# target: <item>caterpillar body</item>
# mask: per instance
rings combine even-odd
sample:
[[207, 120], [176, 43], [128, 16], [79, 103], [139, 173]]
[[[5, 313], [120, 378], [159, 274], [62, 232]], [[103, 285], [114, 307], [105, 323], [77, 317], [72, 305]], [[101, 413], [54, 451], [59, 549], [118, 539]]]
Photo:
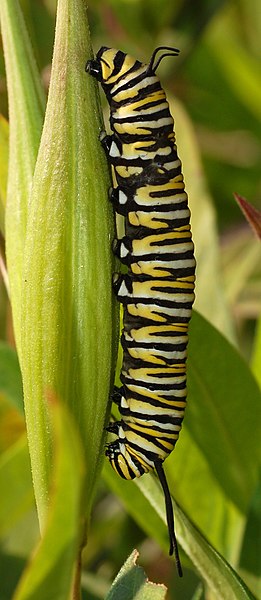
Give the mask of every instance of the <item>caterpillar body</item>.
[[182, 575], [175, 534], [172, 503], [162, 464], [177, 442], [186, 404], [186, 367], [188, 328], [194, 296], [195, 264], [194, 251], [190, 228], [190, 216], [181, 167], [175, 142], [174, 125], [165, 93], [155, 72], [164, 56], [176, 56], [179, 52], [176, 48], [159, 47], [153, 53], [149, 64], [145, 64], [118, 50], [102, 47], [97, 54], [96, 59], [87, 62], [86, 70], [101, 83], [110, 106], [110, 123], [112, 135], [103, 134], [101, 139], [113, 171], [114, 188], [110, 194], [115, 210], [125, 217], [125, 236], [114, 242], [114, 251], [121, 261], [128, 266], [128, 274], [114, 275], [114, 288], [124, 308], [124, 323], [121, 341], [123, 349], [123, 363], [121, 373], [122, 387], [114, 390], [113, 399], [119, 406], [121, 420], [111, 424], [107, 429], [118, 437], [107, 446], [106, 454], [116, 472], [125, 479], [134, 479], [155, 468], [164, 490], [170, 542], [170, 554], [175, 553], [178, 574]]

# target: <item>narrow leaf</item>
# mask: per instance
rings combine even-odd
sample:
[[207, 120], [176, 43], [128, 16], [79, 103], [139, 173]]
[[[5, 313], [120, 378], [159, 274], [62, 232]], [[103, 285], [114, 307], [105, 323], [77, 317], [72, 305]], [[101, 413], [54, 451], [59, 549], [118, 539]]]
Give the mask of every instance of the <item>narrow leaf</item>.
[[7, 187], [8, 159], [9, 155], [9, 147], [8, 138], [9, 130], [8, 123], [0, 113], [0, 229], [3, 236], [4, 236], [5, 228], [4, 224], [5, 216], [6, 197]]
[[234, 194], [235, 199], [240, 207], [243, 214], [255, 233], [256, 233], [257, 237], [261, 238], [261, 212], [252, 205], [244, 198], [238, 194]]
[[0, 452], [4, 451], [14, 444], [25, 431], [25, 424], [23, 404], [22, 383], [17, 355], [13, 349], [3, 342], [0, 342]]
[[8, 186], [6, 209], [6, 248], [9, 276], [14, 326], [19, 356], [20, 356], [20, 340], [21, 332], [20, 328], [21, 294], [25, 233], [26, 234], [27, 217], [32, 180], [42, 127], [44, 106], [44, 97], [31, 46], [18, 0], [1, 0], [0, 7], [0, 17], [6, 69], [8, 93], [10, 128]]
[[[151, 510], [151, 508], [148, 504], [138, 486], [136, 480], [134, 481], [123, 480], [112, 468], [107, 459], [103, 465], [102, 476], [110, 490], [120, 499], [126, 510], [146, 533], [150, 537], [155, 540], [166, 553], [168, 553], [169, 545], [169, 540], [167, 528], [165, 523], [160, 517], [155, 510]], [[149, 485], [149, 481], [146, 476], [147, 485]]]
[[258, 593], [258, 597], [260, 597], [261, 591], [261, 483], [259, 482], [254, 494], [251, 502], [243, 540], [240, 561], [240, 567], [244, 573], [246, 573], [249, 578], [249, 584], [252, 578], [253, 578], [255, 582], [255, 588]]
[[222, 600], [254, 600], [254, 597], [240, 577], [222, 557], [207, 541], [189, 520], [179, 507], [176, 505], [175, 510], [177, 525], [177, 535], [184, 550], [191, 560], [211, 591], [215, 594], [217, 599], [222, 598]]
[[81, 537], [82, 494], [84, 469], [83, 464], [83, 453], [78, 434], [66, 410], [52, 398], [52, 407], [54, 442], [54, 462], [52, 476], [51, 494], [46, 526], [41, 540], [22, 578], [14, 596], [14, 600], [48, 600], [53, 597], [57, 600], [70, 600], [72, 592], [75, 568]]
[[[228, 561], [234, 564], [238, 556], [245, 516], [231, 500], [222, 486], [215, 476], [211, 464], [208, 460], [208, 455], [204, 453], [190, 433], [186, 424], [186, 414], [179, 441], [174, 451], [166, 461], [164, 465], [168, 482], [171, 492], [183, 509], [209, 541]], [[190, 394], [187, 401], [190, 402]]]
[[10, 529], [15, 526], [22, 517], [34, 504], [34, 500], [30, 464], [27, 441], [24, 435], [19, 440], [3, 453], [0, 459], [0, 489], [4, 492], [1, 494], [0, 513], [0, 534], [1, 538], [7, 535]]
[[[259, 241], [250, 232], [246, 231], [241, 236], [236, 235], [230, 238], [222, 249], [223, 277], [224, 284], [226, 291], [226, 296], [231, 306], [234, 306], [234, 310], [238, 311], [238, 305], [251, 280], [255, 281], [258, 286], [259, 278], [259, 272], [261, 252]], [[256, 294], [259, 309], [259, 301], [260, 295], [258, 290]]]
[[4, 342], [0, 342], [0, 390], [17, 409], [23, 415], [23, 396], [21, 375], [17, 355], [13, 349]]
[[254, 347], [252, 361], [252, 368], [261, 389], [261, 371], [260, 367], [261, 363], [261, 315], [257, 323], [254, 343]]
[[216, 20], [213, 27], [208, 31], [208, 44], [215, 57], [216, 60], [223, 72], [228, 84], [239, 99], [254, 116], [260, 121], [261, 115], [261, 83], [260, 66], [258, 60], [249, 51], [248, 53], [242, 40], [242, 36], [238, 35], [236, 28], [232, 31], [229, 12], [227, 12], [222, 19]]

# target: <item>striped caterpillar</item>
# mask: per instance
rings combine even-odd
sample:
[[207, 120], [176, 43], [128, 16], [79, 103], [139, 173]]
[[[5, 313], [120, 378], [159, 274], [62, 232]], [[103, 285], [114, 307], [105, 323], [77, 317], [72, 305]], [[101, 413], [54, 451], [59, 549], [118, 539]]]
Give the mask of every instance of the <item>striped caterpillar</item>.
[[114, 242], [114, 252], [128, 268], [128, 273], [114, 275], [115, 292], [124, 309], [124, 323], [121, 341], [123, 349], [123, 363], [121, 373], [122, 387], [114, 389], [113, 400], [118, 404], [121, 420], [110, 424], [108, 430], [117, 436], [116, 440], [107, 445], [106, 454], [116, 472], [125, 479], [132, 479], [155, 469], [164, 491], [170, 543], [170, 556], [174, 552], [179, 576], [182, 572], [174, 528], [174, 519], [171, 498], [162, 464], [177, 442], [186, 404], [186, 367], [188, 328], [194, 296], [195, 264], [190, 227], [190, 216], [181, 168], [175, 143], [174, 124], [164, 91], [155, 72], [164, 56], [176, 56], [179, 52], [176, 48], [160, 47], [155, 50], [148, 65], [141, 62], [118, 50], [102, 47], [94, 60], [87, 61], [86, 70], [100, 82], [105, 92], [110, 108], [110, 123], [112, 135], [102, 134], [101, 139], [111, 165], [115, 184], [110, 196], [115, 211], [125, 217], [125, 236]]

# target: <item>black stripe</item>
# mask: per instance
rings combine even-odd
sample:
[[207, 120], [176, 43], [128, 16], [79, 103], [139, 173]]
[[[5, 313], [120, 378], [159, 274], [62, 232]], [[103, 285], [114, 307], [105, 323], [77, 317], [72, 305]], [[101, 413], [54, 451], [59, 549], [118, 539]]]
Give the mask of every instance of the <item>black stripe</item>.
[[[134, 211], [138, 211], [151, 213], [156, 212], [174, 212], [188, 209], [188, 203], [186, 199], [174, 203], [164, 204], [164, 203], [148, 205], [149, 204], [139, 204], [134, 200], [131, 194], [128, 198], [128, 206], [129, 212]], [[173, 190], [172, 193], [174, 196], [181, 192], [179, 190]]]
[[[181, 252], [180, 253], [176, 252], [172, 254], [170, 253], [166, 254], [164, 253], [160, 254], [152, 253], [145, 254], [144, 256], [140, 255], [134, 255], [130, 256], [130, 264], [135, 263], [140, 261], [145, 262], [157, 261], [157, 258], [161, 263], [166, 263], [166, 268], [168, 268], [168, 262], [182, 260], [184, 261], [194, 259], [194, 254], [192, 249], [191, 251]], [[191, 266], [186, 267], [184, 263], [183, 269], [189, 269], [193, 268], [193, 274], [195, 270], [195, 266], [191, 267]], [[160, 269], [160, 263], [159, 266]]]
[[159, 81], [157, 79], [155, 82], [148, 85], [144, 85], [138, 92], [134, 97], [123, 99], [118, 102], [113, 99], [117, 94], [123, 91], [128, 90], [135, 88], [137, 84], [144, 80], [144, 72], [127, 82], [123, 85], [116, 89], [111, 96], [111, 107], [117, 106], [118, 107], [132, 103], [134, 101], [138, 101], [151, 94], [152, 92], [161, 90], [162, 89]]
[[168, 384], [152, 382], [150, 383], [138, 380], [133, 379], [125, 376], [126, 375], [121, 374], [120, 379], [124, 385], [137, 385], [142, 388], [146, 388], [148, 392], [161, 392], [175, 390], [181, 390], [185, 389], [186, 385], [186, 381], [178, 383], [174, 383]]
[[[176, 189], [167, 189], [165, 190], [153, 191], [149, 192], [149, 196], [152, 198], [156, 198], [172, 196], [174, 191], [175, 194], [175, 190]], [[176, 191], [176, 193], [184, 193], [184, 189], [180, 189]], [[179, 183], [181, 183], [180, 181]]]
[[113, 86], [118, 85], [119, 82], [125, 79], [125, 77], [129, 75], [131, 73], [133, 73], [139, 69], [142, 65], [141, 61], [136, 60], [132, 67], [130, 68], [126, 71], [122, 73], [121, 74], [121, 70], [124, 65], [126, 57], [126, 55], [120, 51], [116, 54], [114, 61], [114, 69], [112, 75], [113, 77], [118, 74], [119, 74], [119, 76], [117, 80], [112, 84]]
[[[152, 368], [156, 364], [153, 362], [149, 362], [149, 358], [147, 361], [138, 359], [131, 356], [126, 351], [123, 360], [123, 369], [128, 372], [131, 369], [139, 368], [143, 368], [147, 369]], [[163, 363], [162, 368], [172, 368], [173, 366], [184, 365], [187, 357], [185, 356], [179, 359], [175, 358], [175, 362], [173, 358], [171, 359], [167, 359], [163, 356], [157, 355], [157, 357], [162, 359]], [[183, 373], [185, 375], [185, 368]], [[165, 349], [168, 351], [168, 348]]]
[[[147, 403], [155, 407], [155, 409], [160, 408], [179, 411], [181, 412], [185, 410], [186, 402], [186, 398], [185, 396], [181, 398], [178, 396], [173, 395], [172, 397], [168, 397], [163, 395], [162, 401], [155, 399], [150, 396], [146, 397], [134, 391], [130, 391], [126, 385], [124, 385], [125, 391], [125, 396], [127, 401], [133, 399], [137, 400], [141, 403]], [[176, 406], [176, 403], [181, 401], [185, 403], [185, 407]], [[171, 401], [172, 405], [167, 403], [167, 399]], [[141, 408], [142, 411], [142, 405]]]
[[[128, 446], [146, 457], [150, 460], [153, 460], [153, 457], [159, 458], [157, 454], [151, 451], [148, 451], [145, 447], [139, 446], [136, 444], [128, 440], [127, 445]], [[165, 456], [168, 456], [172, 450], [166, 449], [165, 445], [156, 437], [154, 437], [146, 435], [146, 437], [141, 435], [144, 439], [149, 441], [153, 444], [158, 448], [164, 452]], [[167, 442], [173, 446], [174, 446], [177, 440], [176, 439], [170, 440], [172, 439], [168, 439]]]
[[151, 342], [146, 341], [144, 342], [138, 342], [134, 341], [132, 342], [128, 341], [122, 336], [121, 340], [122, 345], [126, 350], [134, 348], [148, 350], [156, 350], [160, 352], [184, 352], [187, 346], [187, 342], [182, 343], [178, 344], [178, 343], [174, 344], [168, 342], [168, 338], [166, 335], [166, 342], [157, 342], [153, 341]]
[[[171, 371], [175, 367], [159, 367], [150, 363], [149, 367], [144, 369], [146, 372], [146, 376], [152, 380], [155, 379], [166, 379], [166, 384], [169, 385], [169, 379], [173, 379], [185, 376], [185, 364], [183, 369], [176, 372]], [[132, 379], [132, 380], [136, 381], [137, 379], [135, 371], [139, 369], [138, 365], [133, 371], [132, 375], [126, 375], [126, 378]], [[153, 372], [156, 368], [157, 372]], [[150, 382], [153, 383], [153, 381]]]
[[[141, 104], [143, 105], [132, 109], [138, 112], [141, 112], [150, 108], [156, 107], [161, 105], [163, 103], [167, 102], [165, 94], [160, 100], [158, 99], [153, 100], [149, 101], [145, 104]], [[137, 102], [136, 101], [134, 98], [133, 103]]]
[[112, 114], [112, 122], [121, 124], [124, 123], [141, 123], [145, 121], [157, 121], [162, 118], [172, 118], [169, 111], [169, 108], [165, 108], [160, 111], [156, 113], [152, 114], [145, 115], [140, 111], [137, 115], [125, 117], [114, 119]]
[[[169, 338], [168, 337], [176, 338], [174, 337], [188, 337], [187, 332], [181, 332], [169, 331], [165, 330], [167, 331], [156, 331], [150, 334], [148, 332], [147, 337], [149, 341], [151, 337], [152, 338], [163, 337]], [[151, 345], [150, 344], [157, 349], [162, 349], [160, 348], [161, 344], [164, 347], [164, 343], [156, 342], [154, 342], [154, 341], [150, 343], [146, 341], [146, 345], [145, 342], [139, 342], [134, 340], [133, 343], [139, 347], [143, 347], [143, 343], [147, 348], [147, 342], [149, 347]], [[125, 341], [124, 333], [127, 332], [127, 334], [133, 329], [135, 329], [134, 325], [130, 325], [128, 322], [126, 329], [125, 327], [124, 332], [121, 337], [122, 342]], [[185, 342], [181, 342], [180, 344], [176, 342], [177, 343], [173, 343], [173, 347], [175, 348], [180, 346], [185, 345]], [[165, 327], [162, 324], [161, 327]], [[132, 343], [131, 341], [130, 344]]]
[[126, 74], [127, 73], [120, 75], [121, 70], [126, 58], [126, 56], [122, 51], [118, 51], [114, 59], [114, 68], [112, 72], [110, 77], [115, 77], [118, 73], [119, 75], [119, 79], [125, 76]]
[[[126, 417], [130, 416], [134, 418], [142, 420], [147, 421], [149, 427], [154, 427], [154, 425], [150, 425], [151, 421], [158, 422], [160, 427], [160, 424], [168, 424], [182, 427], [181, 426], [183, 419], [183, 415], [179, 417], [175, 417], [168, 414], [164, 415], [160, 415], [156, 413], [152, 415], [145, 413], [132, 411], [129, 409], [121, 408], [120, 411], [121, 415]], [[161, 431], [168, 433], [167, 430], [162, 428]], [[169, 433], [173, 433], [170, 429]]]
[[[163, 132], [166, 132], [166, 126], [161, 127], [163, 128], [159, 128], [162, 135], [158, 135], [158, 131], [154, 128], [153, 132], [154, 136], [154, 139], [152, 139], [152, 135], [148, 134], [140, 133], [124, 133], [124, 142], [133, 144], [138, 141], [139, 142], [146, 142], [151, 141], [155, 144], [153, 146], [151, 145], [149, 149], [153, 149], [161, 148], [166, 146], [166, 138], [168, 145], [173, 146], [173, 151], [175, 151], [174, 144], [172, 140], [168, 139], [166, 135], [163, 136]], [[173, 132], [173, 125], [168, 126], [169, 133]], [[114, 119], [114, 124], [116, 121]]]
[[[181, 243], [187, 243], [185, 242], [191, 243], [191, 237], [184, 237], [186, 238], [178, 237], [178, 238], [166, 235], [165, 239], [160, 239], [153, 241], [150, 242], [150, 246], [156, 246], [173, 245], [177, 245]], [[163, 231], [159, 233], [159, 238], [163, 232]]]

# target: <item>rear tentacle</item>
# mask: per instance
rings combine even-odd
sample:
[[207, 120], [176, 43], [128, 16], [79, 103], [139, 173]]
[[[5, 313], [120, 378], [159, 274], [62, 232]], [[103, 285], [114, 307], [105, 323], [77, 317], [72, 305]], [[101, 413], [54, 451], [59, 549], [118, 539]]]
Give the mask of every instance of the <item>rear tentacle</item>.
[[169, 553], [170, 557], [174, 553], [177, 570], [179, 576], [182, 577], [183, 573], [179, 555], [177, 540], [175, 535], [174, 522], [174, 516], [172, 502], [170, 493], [162, 463], [163, 462], [159, 460], [155, 460], [154, 463], [156, 471], [164, 493], [165, 499], [166, 512], [170, 543], [170, 548]]

